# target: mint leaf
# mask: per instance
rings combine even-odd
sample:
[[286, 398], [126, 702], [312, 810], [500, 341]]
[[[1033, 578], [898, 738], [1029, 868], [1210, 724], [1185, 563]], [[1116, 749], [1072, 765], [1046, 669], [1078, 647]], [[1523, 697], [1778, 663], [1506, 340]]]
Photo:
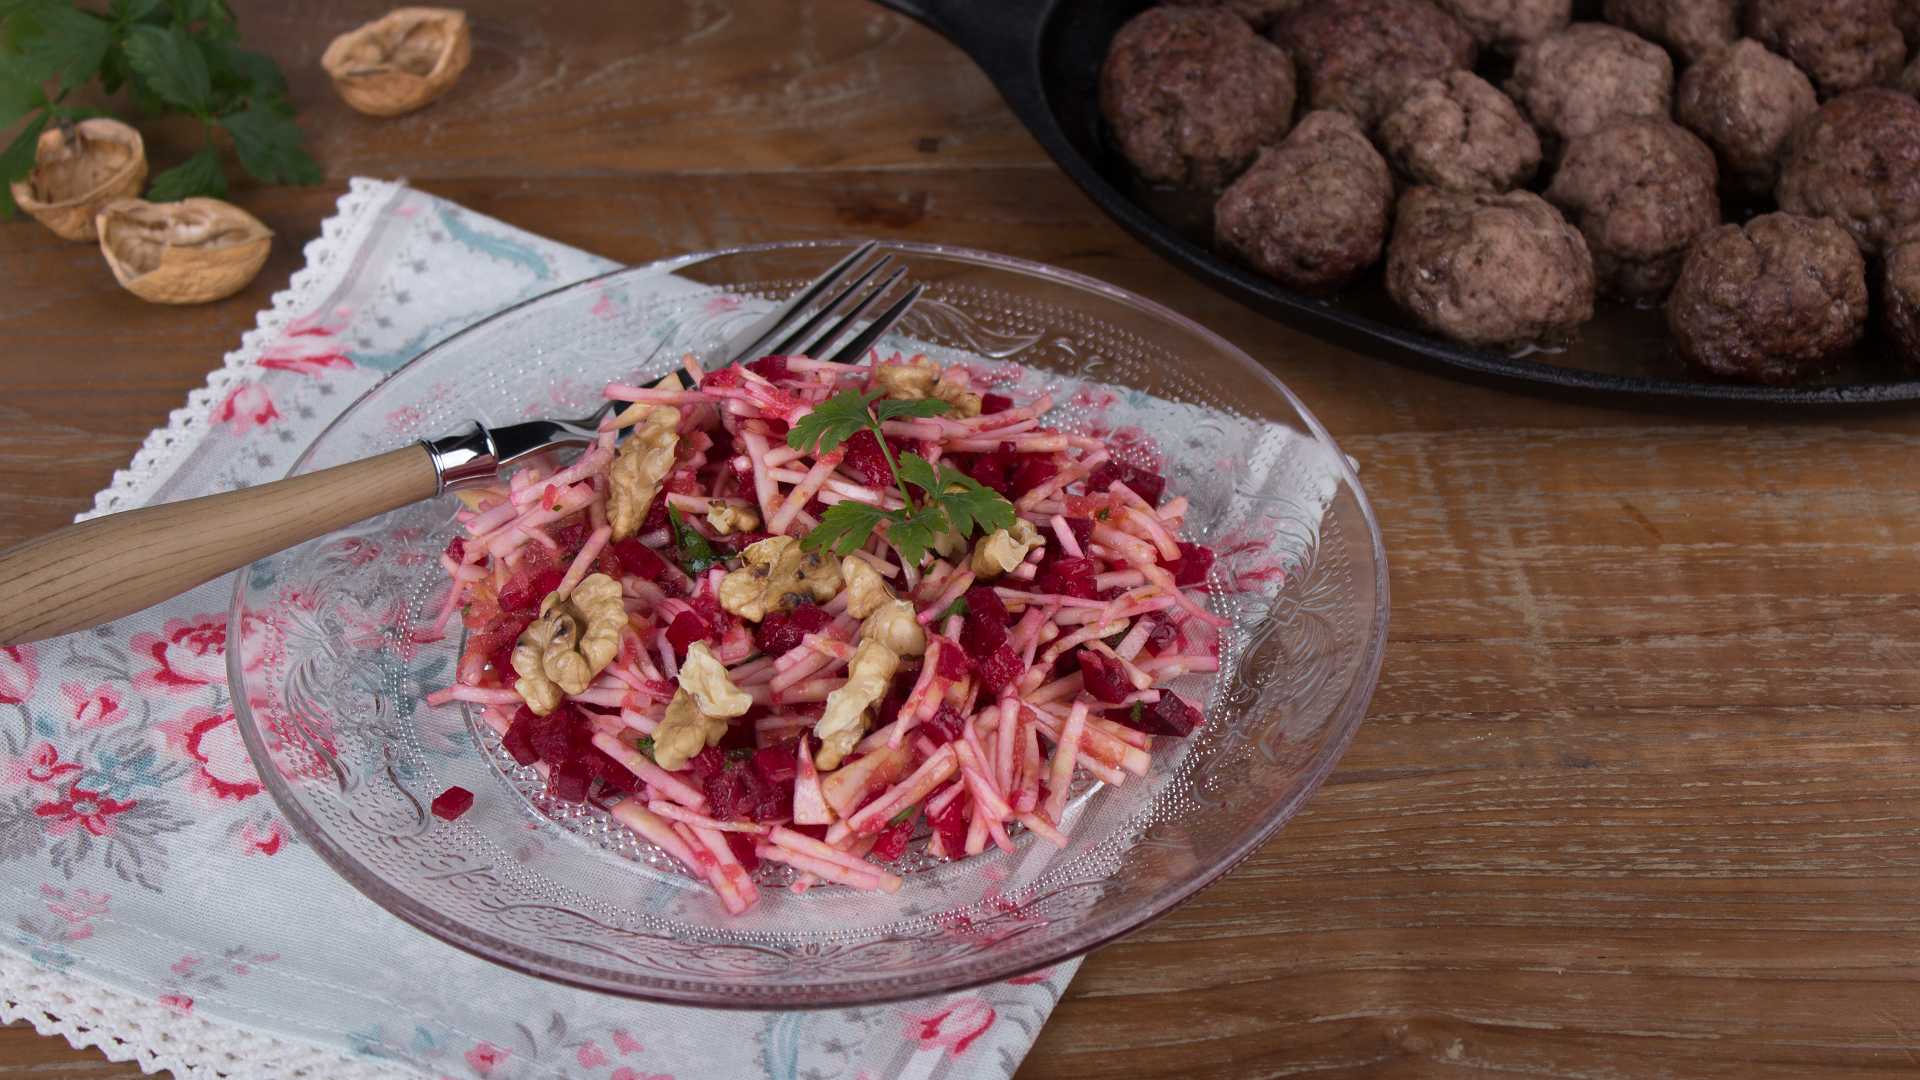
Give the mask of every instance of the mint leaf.
[[17, 208], [10, 187], [12, 181], [26, 177], [34, 162], [38, 137], [47, 125], [49, 117], [43, 112], [28, 123], [0, 155], [0, 220], [13, 218]]
[[687, 524], [676, 508], [668, 506], [668, 515], [677, 553], [677, 561], [689, 576], [697, 577], [734, 554], [730, 549], [715, 547], [702, 535]]
[[24, 5], [13, 12], [7, 23], [13, 52], [8, 65], [14, 76], [39, 85], [58, 75], [61, 94], [95, 77], [113, 37], [111, 25], [99, 17], [62, 2]]
[[164, 29], [149, 25], [138, 25], [129, 30], [123, 47], [129, 64], [146, 88], [164, 102], [196, 114], [204, 113], [208, 109], [211, 92], [211, 78], [204, 59], [192, 40], [178, 25]]
[[234, 138], [236, 152], [244, 168], [254, 177], [267, 182], [304, 184], [318, 182], [322, 177], [320, 169], [303, 147], [304, 134], [291, 119], [257, 102], [243, 111], [220, 117], [218, 121]]
[[146, 196], [151, 202], [166, 202], [197, 196], [221, 197], [227, 193], [227, 182], [216, 150], [207, 146], [179, 165], [158, 174], [153, 179]]
[[878, 392], [866, 394], [851, 390], [840, 393], [816, 406], [791, 427], [786, 444], [796, 451], [822, 453], [831, 452], [860, 430], [872, 430], [876, 425], [867, 407], [879, 396]]
[[819, 524], [802, 539], [802, 547], [807, 550], [828, 549], [841, 556], [849, 555], [866, 543], [879, 523], [897, 520], [897, 512], [851, 501], [845, 501], [829, 506], [822, 516]]
[[873, 407], [874, 414], [883, 422], [904, 417], [911, 418], [928, 418], [944, 414], [951, 411], [951, 405], [943, 400], [929, 399], [890, 400], [879, 401]]

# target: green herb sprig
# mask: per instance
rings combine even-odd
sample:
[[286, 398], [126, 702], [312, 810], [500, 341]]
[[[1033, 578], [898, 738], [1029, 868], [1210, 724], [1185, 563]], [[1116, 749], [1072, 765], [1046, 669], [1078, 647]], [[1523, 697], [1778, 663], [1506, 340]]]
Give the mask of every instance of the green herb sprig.
[[714, 545], [696, 530], [687, 525], [677, 508], [669, 506], [667, 511], [673, 536], [678, 561], [684, 571], [691, 577], [697, 578], [712, 567], [721, 563], [737, 554], [729, 548]]
[[127, 89], [135, 106], [143, 112], [185, 114], [201, 121], [205, 138], [202, 148], [182, 163], [154, 176], [147, 195], [156, 202], [227, 193], [227, 179], [213, 140], [216, 129], [227, 131], [243, 169], [267, 183], [316, 183], [323, 177], [293, 119], [284, 77], [272, 57], [238, 47], [237, 21], [224, 0], [113, 0], [104, 14], [83, 9], [70, 0], [0, 0], [0, 130], [26, 117], [27, 123], [0, 155], [0, 217], [11, 217], [17, 209], [7, 185], [31, 172], [39, 134], [49, 126], [100, 114], [98, 110], [66, 103], [72, 92], [94, 81], [108, 94]]
[[951, 407], [938, 399], [880, 400], [879, 392], [861, 393], [850, 389], [820, 404], [791, 427], [787, 446], [801, 452], [830, 453], [862, 430], [873, 433], [905, 506], [901, 509], [885, 509], [847, 500], [829, 507], [802, 543], [809, 551], [825, 548], [844, 556], [858, 549], [884, 524], [885, 538], [909, 565], [919, 565], [940, 535], [953, 532], [963, 540], [976, 529], [983, 534], [1012, 526], [1016, 510], [1005, 498], [943, 462], [938, 468], [916, 453], [903, 453], [896, 459], [883, 434], [882, 423], [899, 418], [928, 418], [946, 413]]

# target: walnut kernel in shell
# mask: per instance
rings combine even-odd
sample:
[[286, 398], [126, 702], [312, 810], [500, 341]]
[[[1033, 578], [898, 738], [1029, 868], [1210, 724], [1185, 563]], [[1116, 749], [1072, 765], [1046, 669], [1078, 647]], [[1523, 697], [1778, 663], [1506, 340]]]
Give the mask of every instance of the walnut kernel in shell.
[[86, 241], [96, 238], [95, 217], [104, 205], [118, 199], [137, 196], [149, 172], [142, 138], [136, 129], [113, 119], [93, 118], [71, 125], [50, 128], [39, 134], [34, 167], [26, 177], [11, 184], [11, 192], [20, 207], [65, 240]]
[[245, 287], [257, 274], [270, 251], [272, 232], [262, 222], [237, 207], [216, 199], [192, 198], [170, 203], [151, 203], [137, 199], [120, 199], [106, 205], [95, 218], [101, 251], [122, 286], [150, 302], [183, 304], [223, 299]]

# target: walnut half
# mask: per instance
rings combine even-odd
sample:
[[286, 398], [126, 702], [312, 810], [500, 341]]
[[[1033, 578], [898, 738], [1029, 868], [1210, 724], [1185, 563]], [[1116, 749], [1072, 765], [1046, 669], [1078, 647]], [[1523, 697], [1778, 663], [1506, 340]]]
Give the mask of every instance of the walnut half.
[[889, 399], [908, 400], [931, 398], [947, 402], [957, 417], [979, 416], [983, 405], [983, 398], [970, 390], [968, 382], [961, 376], [943, 371], [937, 363], [924, 356], [916, 356], [908, 363], [884, 364], [875, 371], [875, 381]]
[[717, 594], [723, 609], [749, 621], [761, 621], [769, 612], [790, 610], [805, 597], [822, 604], [838, 593], [842, 584], [841, 571], [830, 556], [803, 550], [799, 541], [789, 536], [775, 535], [748, 546], [741, 554], [743, 565], [724, 576]]
[[657, 765], [669, 771], [677, 771], [685, 767], [688, 761], [709, 745], [717, 745], [728, 731], [728, 722], [723, 718], [712, 717], [702, 713], [693, 697], [684, 689], [677, 689], [667, 707], [664, 718], [653, 733], [654, 745], [653, 756]]
[[598, 572], [583, 579], [566, 597], [555, 591], [542, 602], [541, 615], [530, 624], [517, 640], [510, 659], [518, 678], [514, 687], [533, 713], [545, 716], [560, 704], [563, 694], [580, 694], [617, 654], [621, 634], [628, 622], [618, 581]]
[[885, 695], [889, 682], [898, 669], [899, 656], [879, 640], [862, 640], [849, 664], [847, 683], [829, 694], [821, 718], [815, 723], [814, 734], [821, 742], [815, 758], [818, 769], [829, 770], [836, 768], [862, 737], [871, 721], [867, 710]]
[[608, 518], [614, 540], [623, 540], [635, 534], [643, 522], [664, 478], [672, 468], [678, 441], [679, 409], [669, 406], [655, 406], [644, 415], [621, 445], [608, 474]]
[[1018, 568], [1031, 550], [1042, 543], [1042, 538], [1033, 525], [1024, 519], [1016, 518], [1011, 529], [997, 529], [990, 535], [976, 542], [970, 566], [977, 578], [989, 579]]

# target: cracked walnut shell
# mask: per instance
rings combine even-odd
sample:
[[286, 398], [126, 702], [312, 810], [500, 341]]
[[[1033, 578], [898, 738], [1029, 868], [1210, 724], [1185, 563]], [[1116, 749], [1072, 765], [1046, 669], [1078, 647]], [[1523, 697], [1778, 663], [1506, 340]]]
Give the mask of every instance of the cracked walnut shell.
[[102, 253], [120, 284], [141, 298], [152, 302], [180, 304], [208, 302], [230, 296], [245, 287], [257, 274], [270, 251], [272, 232], [256, 218], [225, 201], [203, 198], [192, 198], [170, 203], [151, 203], [136, 199], [122, 199], [109, 203], [95, 218]]
[[324, 52], [320, 62], [331, 78], [338, 93], [355, 110], [374, 116], [396, 116], [422, 108], [448, 91], [469, 63], [471, 49], [468, 22], [463, 10], [431, 7], [402, 7], [335, 38]]
[[18, 205], [61, 238], [76, 241], [92, 240], [97, 236], [95, 217], [105, 205], [119, 199], [137, 196], [149, 172], [142, 138], [136, 129], [113, 119], [96, 118], [44, 130], [38, 138], [33, 169], [25, 178], [13, 182], [10, 189]]

